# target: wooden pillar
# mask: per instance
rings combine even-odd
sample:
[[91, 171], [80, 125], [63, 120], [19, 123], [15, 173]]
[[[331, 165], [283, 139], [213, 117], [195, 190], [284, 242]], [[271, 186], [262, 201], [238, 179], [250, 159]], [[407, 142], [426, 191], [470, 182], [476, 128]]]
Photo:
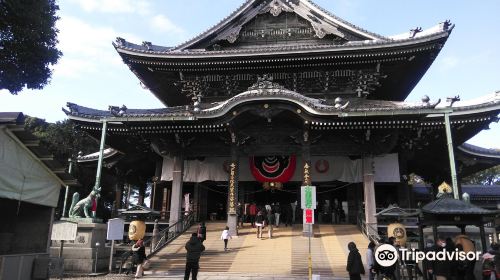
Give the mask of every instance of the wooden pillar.
[[146, 187], [144, 183], [142, 182], [140, 182], [138, 199], [138, 205], [143, 206], [144, 204], [144, 200], [146, 191]]
[[432, 230], [434, 241], [435, 243], [438, 239], [438, 228], [435, 224], [433, 225], [432, 226]]
[[[368, 228], [377, 231], [377, 219], [375, 215], [376, 213], [376, 202], [375, 197], [374, 178], [374, 174], [373, 157], [364, 157], [363, 160], [363, 182], [364, 190], [365, 212], [365, 221]], [[377, 232], [373, 232], [374, 234]]]
[[199, 197], [200, 193], [199, 190], [200, 186], [199, 183], [195, 183], [193, 189], [193, 208], [192, 210], [194, 214], [194, 220], [196, 221], [200, 221], [199, 216]]
[[488, 252], [487, 251], [486, 236], [484, 227], [484, 223], [481, 223], [479, 226], [480, 232], [480, 236], [482, 251], [484, 253]]
[[115, 185], [115, 199], [112, 213], [112, 217], [117, 217], [118, 215], [118, 209], [120, 209], [122, 205], [121, 206], [122, 198], [122, 189], [124, 185], [122, 182], [118, 181]]
[[[422, 253], [423, 252], [425, 251], [424, 230], [423, 232], [424, 226], [420, 224], [421, 222], [419, 218], [419, 227], [418, 225], [419, 233], [419, 237], [420, 235], [419, 242], [419, 249]], [[422, 264], [423, 278], [424, 280], [428, 280], [427, 277], [427, 270], [428, 270], [427, 266], [427, 262], [423, 262]]]
[[[183, 178], [184, 165], [183, 154], [177, 155], [173, 157], [173, 171], [172, 190], [170, 208], [170, 212], [169, 225], [172, 225], [181, 219], [182, 196]], [[176, 231], [179, 229], [175, 229]]]
[[169, 208], [169, 203], [168, 203], [170, 200], [169, 195], [169, 191], [167, 186], [166, 185], [163, 189], [162, 205], [161, 212], [161, 220], [165, 220], [167, 216], [167, 212]]
[[126, 205], [126, 209], [128, 209], [130, 205], [131, 188], [131, 184], [126, 183], [128, 184], [126, 184], [127, 188], [127, 195], [125, 205]]
[[237, 230], [238, 220], [236, 211], [238, 195], [239, 161], [237, 147], [237, 140], [234, 132], [230, 134], [232, 139], [231, 150], [231, 161], [229, 169], [228, 197], [227, 206], [227, 225], [229, 228], [230, 235], [237, 236], [238, 232]]

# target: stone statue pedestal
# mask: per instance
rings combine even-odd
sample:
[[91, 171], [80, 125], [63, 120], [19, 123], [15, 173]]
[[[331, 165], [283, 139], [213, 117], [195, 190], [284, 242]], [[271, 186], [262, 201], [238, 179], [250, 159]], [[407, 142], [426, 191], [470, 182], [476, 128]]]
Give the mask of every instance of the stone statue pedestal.
[[[96, 258], [96, 252], [97, 254], [97, 272], [108, 271], [110, 248], [105, 246], [106, 241], [107, 225], [102, 223], [94, 222], [101, 219], [83, 218], [64, 218], [60, 220], [70, 221], [78, 223], [77, 234], [75, 241], [65, 241], [63, 249], [64, 267], [64, 272], [77, 273], [90, 273], [95, 272]], [[50, 254], [53, 258], [59, 256], [60, 246], [61, 245], [60, 241], [52, 241], [50, 249]], [[100, 243], [100, 246], [96, 247], [96, 243]]]

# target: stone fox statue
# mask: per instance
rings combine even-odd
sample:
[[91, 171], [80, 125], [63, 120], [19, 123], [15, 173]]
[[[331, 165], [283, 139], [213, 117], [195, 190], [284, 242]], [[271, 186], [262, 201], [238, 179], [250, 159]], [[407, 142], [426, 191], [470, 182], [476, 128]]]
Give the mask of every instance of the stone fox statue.
[[[100, 197], [99, 196], [99, 189], [93, 189], [88, 196], [81, 200], [79, 200], [80, 196], [78, 192], [74, 192], [71, 205], [69, 212], [69, 217], [83, 217], [83, 214], [87, 218], [95, 218], [96, 198]], [[89, 212], [89, 208], [92, 209], [92, 216]]]

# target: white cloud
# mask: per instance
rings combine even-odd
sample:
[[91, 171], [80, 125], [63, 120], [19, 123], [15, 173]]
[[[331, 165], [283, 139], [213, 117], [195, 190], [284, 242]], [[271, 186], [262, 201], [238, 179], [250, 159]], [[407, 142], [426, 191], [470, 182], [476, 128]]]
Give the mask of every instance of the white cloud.
[[115, 14], [122, 13], [136, 13], [142, 15], [146, 15], [150, 13], [150, 2], [143, 0], [70, 0], [74, 3], [78, 4], [81, 8], [87, 12], [92, 12], [111, 13]]
[[[59, 49], [63, 52], [63, 56], [54, 69], [54, 75], [74, 78], [84, 74], [102, 72], [104, 68], [118, 65], [124, 67], [118, 54], [114, 49], [111, 43], [120, 33], [110, 27], [93, 26], [77, 18], [63, 15], [56, 25], [60, 31], [59, 36]], [[127, 38], [136, 42], [142, 41], [137, 37], [130, 34], [122, 34]]]
[[166, 32], [183, 33], [183, 30], [172, 22], [172, 21], [165, 16], [160, 14], [155, 16], [150, 19], [150, 25], [153, 30], [162, 32]]

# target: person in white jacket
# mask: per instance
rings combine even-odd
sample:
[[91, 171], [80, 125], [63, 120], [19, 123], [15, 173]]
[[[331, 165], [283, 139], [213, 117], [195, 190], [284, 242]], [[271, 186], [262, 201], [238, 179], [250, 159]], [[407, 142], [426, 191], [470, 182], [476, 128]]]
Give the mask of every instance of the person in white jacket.
[[224, 242], [224, 250], [226, 251], [228, 250], [227, 246], [228, 242], [228, 240], [232, 238], [232, 237], [229, 232], [229, 228], [230, 227], [226, 226], [221, 235], [221, 240], [225, 241]]
[[374, 257], [375, 247], [375, 243], [372, 241], [370, 241], [366, 253], [366, 257], [367, 269], [369, 273], [369, 280], [374, 280], [375, 278], [376, 273], [374, 269], [374, 261], [375, 261]]

